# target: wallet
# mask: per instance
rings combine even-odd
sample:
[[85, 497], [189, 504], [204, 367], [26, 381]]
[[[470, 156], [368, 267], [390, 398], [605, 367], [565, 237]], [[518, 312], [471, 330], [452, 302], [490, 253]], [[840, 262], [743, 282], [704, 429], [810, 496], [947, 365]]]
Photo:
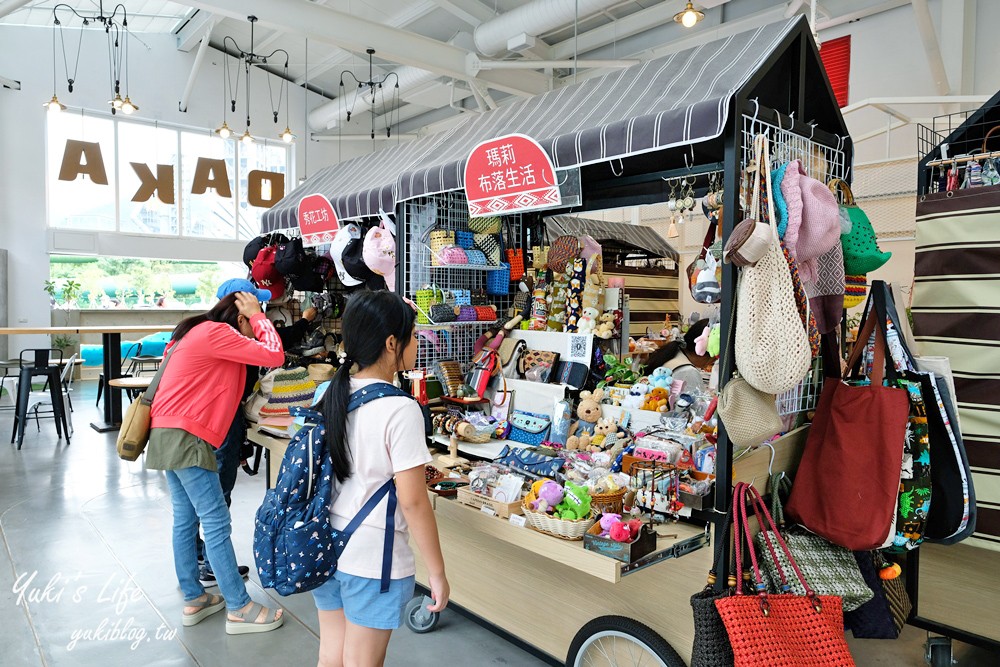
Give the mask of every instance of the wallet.
[[501, 465], [542, 477], [554, 478], [555, 474], [561, 470], [565, 462], [562, 458], [545, 456], [528, 449], [516, 447], [512, 449], [508, 444], [494, 461]]
[[[556, 352], [529, 349], [525, 351], [520, 360], [518, 369], [519, 373], [522, 377], [527, 377], [528, 372], [533, 368], [540, 365], [546, 366], [551, 369], [555, 368], [559, 362], [560, 354]], [[545, 379], [539, 379], [539, 381], [548, 381], [547, 375]]]
[[552, 382], [565, 384], [574, 389], [582, 389], [585, 385], [589, 376], [589, 369], [584, 363], [562, 361], [557, 364], [556, 371], [549, 380]]

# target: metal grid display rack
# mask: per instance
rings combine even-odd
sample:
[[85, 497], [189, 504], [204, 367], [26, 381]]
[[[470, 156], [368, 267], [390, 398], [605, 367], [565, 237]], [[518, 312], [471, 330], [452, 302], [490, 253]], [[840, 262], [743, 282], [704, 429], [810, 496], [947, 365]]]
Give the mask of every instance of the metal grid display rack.
[[[488, 277], [494, 272], [504, 270], [506, 266], [453, 264], [443, 266], [434, 264], [429, 241], [430, 232], [434, 230], [457, 232], [468, 232], [469, 216], [465, 192], [449, 192], [409, 200], [402, 205], [401, 251], [397, 291], [413, 300], [417, 290], [428, 286], [442, 290], [453, 304], [453, 290], [467, 290], [473, 294], [486, 292]], [[428, 332], [421, 335], [417, 361], [417, 367], [429, 367], [437, 360], [452, 359], [461, 362], [464, 371], [473, 355], [473, 346], [482, 333], [495, 324], [507, 321], [516, 284], [510, 281], [505, 294], [487, 294], [488, 302], [496, 307], [498, 319], [494, 322], [483, 321], [417, 324], [418, 330]], [[523, 222], [521, 213], [503, 217], [503, 247], [523, 247]]]

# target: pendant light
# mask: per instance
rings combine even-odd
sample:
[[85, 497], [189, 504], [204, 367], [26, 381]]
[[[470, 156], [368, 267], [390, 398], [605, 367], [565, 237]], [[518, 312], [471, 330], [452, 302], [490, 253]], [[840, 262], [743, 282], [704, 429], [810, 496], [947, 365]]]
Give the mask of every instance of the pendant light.
[[694, 26], [699, 22], [704, 19], [705, 13], [694, 8], [693, 3], [688, 1], [684, 10], [674, 15], [674, 21], [681, 24], [684, 28], [690, 28]]

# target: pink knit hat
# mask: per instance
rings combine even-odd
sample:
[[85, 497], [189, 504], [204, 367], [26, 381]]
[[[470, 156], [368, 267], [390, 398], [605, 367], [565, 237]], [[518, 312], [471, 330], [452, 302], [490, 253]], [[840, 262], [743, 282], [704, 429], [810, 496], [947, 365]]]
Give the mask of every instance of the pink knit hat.
[[799, 160], [793, 160], [788, 166], [781, 184], [781, 191], [787, 203], [789, 220], [784, 239], [785, 244], [797, 262], [803, 281], [814, 281], [817, 276], [816, 258], [829, 251], [840, 239], [839, 208], [835, 197], [823, 183], [806, 175]]

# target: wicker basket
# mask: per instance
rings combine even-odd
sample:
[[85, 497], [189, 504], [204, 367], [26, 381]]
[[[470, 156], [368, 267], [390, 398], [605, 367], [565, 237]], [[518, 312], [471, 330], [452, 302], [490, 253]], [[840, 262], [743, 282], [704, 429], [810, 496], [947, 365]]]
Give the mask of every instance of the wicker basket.
[[437, 230], [430, 233], [430, 245], [432, 265], [437, 266], [441, 264], [439, 257], [440, 252], [447, 246], [455, 244], [455, 235], [453, 231]]
[[545, 513], [530, 509], [530, 503], [536, 500], [534, 493], [529, 493], [524, 499], [521, 508], [528, 524], [538, 531], [568, 540], [582, 540], [587, 531], [593, 524], [595, 520], [592, 516], [578, 520], [564, 520]]
[[611, 493], [591, 495], [591, 510], [594, 517], [598, 517], [605, 512], [621, 514], [623, 510], [623, 498], [628, 490], [625, 486], [616, 491]]

